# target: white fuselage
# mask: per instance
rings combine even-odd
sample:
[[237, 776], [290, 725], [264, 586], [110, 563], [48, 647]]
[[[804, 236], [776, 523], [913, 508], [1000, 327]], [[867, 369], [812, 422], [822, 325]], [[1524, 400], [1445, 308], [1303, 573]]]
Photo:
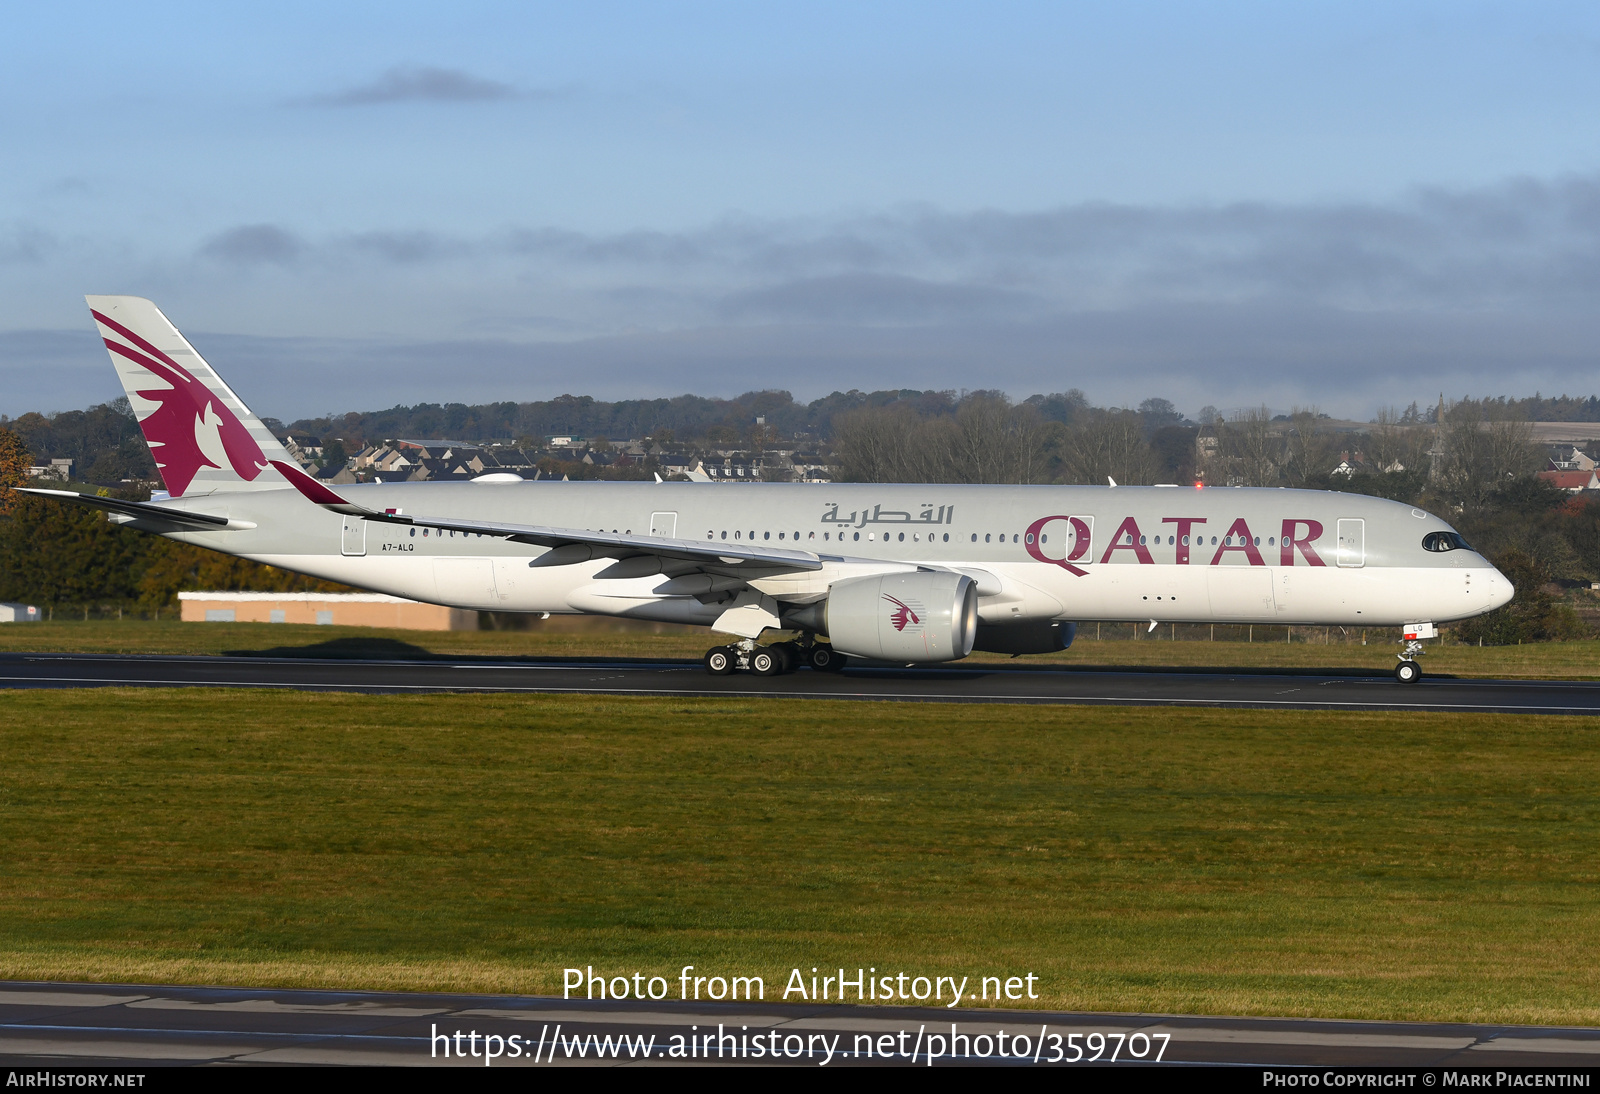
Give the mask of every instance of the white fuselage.
[[604, 558], [563, 565], [537, 565], [547, 549], [492, 536], [375, 522], [320, 509], [289, 489], [189, 496], [163, 504], [227, 517], [250, 528], [172, 533], [178, 539], [368, 589], [461, 608], [518, 612], [590, 613], [713, 626], [735, 597], [753, 593], [782, 608], [815, 603], [841, 580], [898, 571], [954, 570], [977, 582], [979, 621], [990, 626], [1041, 620], [1129, 620], [1394, 626], [1424, 620], [1441, 622], [1481, 614], [1510, 600], [1513, 588], [1480, 554], [1466, 548], [1440, 553], [1422, 548], [1424, 536], [1450, 527], [1421, 509], [1356, 494], [1289, 490], [1076, 487], [515, 482], [344, 485], [339, 494], [372, 510], [650, 536], [706, 544], [749, 544], [814, 553], [821, 569], [671, 565], [650, 573]]

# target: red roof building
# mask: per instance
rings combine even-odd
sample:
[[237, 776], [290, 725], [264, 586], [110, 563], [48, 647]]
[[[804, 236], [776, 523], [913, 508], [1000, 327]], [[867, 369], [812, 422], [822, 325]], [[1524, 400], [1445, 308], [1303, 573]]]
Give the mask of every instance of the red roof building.
[[1537, 473], [1537, 478], [1550, 483], [1565, 491], [1576, 493], [1593, 490], [1600, 490], [1600, 480], [1593, 469], [1586, 471], [1546, 471]]

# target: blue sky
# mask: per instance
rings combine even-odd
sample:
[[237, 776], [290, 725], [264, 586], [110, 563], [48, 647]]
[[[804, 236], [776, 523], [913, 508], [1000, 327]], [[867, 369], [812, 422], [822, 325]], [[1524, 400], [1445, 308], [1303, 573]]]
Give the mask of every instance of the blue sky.
[[85, 321], [83, 292], [131, 292], [154, 297], [260, 413], [287, 416], [426, 400], [646, 395], [787, 388], [804, 399], [838, 387], [1000, 387], [1018, 395], [1077, 386], [1102, 403], [1165, 395], [1183, 407], [1310, 404], [1365, 418], [1379, 405], [1454, 393], [1593, 391], [1600, 245], [1600, 9], [1579, 4], [590, 4], [38, 6], [9, 15], [0, 61], [0, 413], [74, 407], [119, 393]]

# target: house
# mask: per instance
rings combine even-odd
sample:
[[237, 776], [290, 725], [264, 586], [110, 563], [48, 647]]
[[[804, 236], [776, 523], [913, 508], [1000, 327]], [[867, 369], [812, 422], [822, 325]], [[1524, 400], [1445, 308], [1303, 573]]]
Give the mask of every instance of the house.
[[64, 459], [53, 459], [46, 465], [39, 465], [31, 466], [28, 470], [28, 476], [32, 479], [51, 480], [65, 482], [72, 478], [75, 464], [71, 458]]
[[297, 437], [292, 435], [283, 440], [285, 449], [291, 457], [304, 466], [308, 466], [321, 458], [325, 449], [319, 438], [303, 435]]
[[1548, 482], [1562, 490], [1576, 494], [1588, 491], [1600, 491], [1600, 479], [1593, 468], [1587, 471], [1577, 470], [1550, 470], [1539, 472], [1536, 477], [1543, 481]]
[[1575, 446], [1565, 445], [1554, 449], [1548, 459], [1548, 471], [1594, 471], [1598, 462]]

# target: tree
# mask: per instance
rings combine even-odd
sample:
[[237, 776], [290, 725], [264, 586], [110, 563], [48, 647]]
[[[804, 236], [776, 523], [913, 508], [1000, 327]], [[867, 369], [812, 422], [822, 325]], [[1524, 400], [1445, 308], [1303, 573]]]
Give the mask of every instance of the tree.
[[1263, 406], [1235, 412], [1231, 420], [1218, 426], [1218, 456], [1223, 474], [1208, 476], [1208, 480], [1218, 485], [1240, 485], [1254, 487], [1276, 486], [1279, 478], [1279, 457], [1283, 449], [1283, 440], [1274, 428], [1270, 409]]
[[97, 510], [47, 499], [26, 497], [18, 501], [9, 519], [0, 524], [0, 598], [41, 602], [54, 606], [130, 602], [135, 596], [135, 572], [140, 554], [135, 534], [115, 527]]
[[1511, 645], [1521, 642], [1558, 640], [1584, 637], [1584, 628], [1571, 608], [1557, 603], [1545, 587], [1549, 580], [1550, 574], [1532, 555], [1520, 550], [1508, 550], [1493, 557], [1495, 567], [1510, 580], [1517, 593], [1510, 603], [1489, 613], [1461, 622], [1456, 629], [1457, 637], [1465, 643], [1491, 645]]
[[1064, 478], [1069, 483], [1104, 485], [1110, 478], [1122, 485], [1146, 485], [1155, 481], [1156, 459], [1144, 437], [1143, 421], [1137, 413], [1123, 410], [1104, 410], [1096, 412], [1085, 422], [1068, 430], [1061, 444]]
[[348, 455], [344, 442], [338, 438], [331, 438], [324, 443], [321, 463], [323, 467], [344, 467], [348, 461]]
[[1321, 418], [1315, 407], [1305, 408], [1296, 407], [1291, 411], [1290, 422], [1285, 439], [1282, 471], [1290, 486], [1323, 488], [1335, 463], [1335, 455], [1329, 438], [1321, 426]]
[[1152, 433], [1165, 426], [1180, 424], [1184, 419], [1173, 403], [1165, 398], [1151, 397], [1141, 402], [1138, 411], [1144, 423], [1147, 433]]
[[5, 517], [23, 496], [12, 492], [12, 488], [26, 484], [33, 458], [19, 436], [11, 430], [0, 428], [0, 518]]

